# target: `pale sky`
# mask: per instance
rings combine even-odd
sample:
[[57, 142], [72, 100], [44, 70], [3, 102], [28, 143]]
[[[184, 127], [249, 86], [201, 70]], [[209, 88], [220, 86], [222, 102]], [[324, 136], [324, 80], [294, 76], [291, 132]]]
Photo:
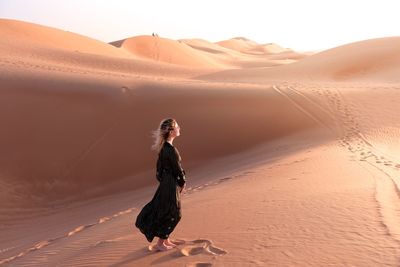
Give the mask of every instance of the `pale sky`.
[[161, 37], [173, 39], [199, 38], [214, 42], [240, 36], [253, 40], [259, 43], [273, 43], [300, 51], [322, 50], [357, 41], [374, 38], [393, 36], [400, 36], [400, 1], [396, 0], [279, 0], [272, 1], [266, 0], [248, 0], [244, 1], [224, 0], [98, 0], [0, 0], [0, 18], [7, 18], [27, 21], [57, 28], [77, 33], [103, 41], [108, 42], [139, 35], [151, 35], [153, 31]]

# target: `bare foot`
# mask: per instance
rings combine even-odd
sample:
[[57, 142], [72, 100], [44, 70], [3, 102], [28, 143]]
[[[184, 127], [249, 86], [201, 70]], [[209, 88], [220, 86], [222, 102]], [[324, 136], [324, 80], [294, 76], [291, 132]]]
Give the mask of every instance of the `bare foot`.
[[160, 245], [159, 244], [155, 245], [155, 249], [159, 251], [164, 251], [169, 250], [173, 248], [172, 246], [169, 246], [164, 243]]
[[167, 239], [164, 241], [164, 244], [167, 246], [175, 247], [178, 245], [174, 243], [170, 240], [168, 239]]

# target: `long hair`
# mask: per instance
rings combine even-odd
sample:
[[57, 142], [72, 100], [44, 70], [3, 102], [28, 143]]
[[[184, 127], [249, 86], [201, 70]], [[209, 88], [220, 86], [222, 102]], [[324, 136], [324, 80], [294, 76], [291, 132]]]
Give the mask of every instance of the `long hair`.
[[156, 130], [152, 130], [151, 132], [154, 139], [154, 142], [150, 149], [157, 151], [158, 154], [171, 133], [169, 132], [175, 129], [176, 121], [174, 118], [165, 118], [160, 122], [159, 126]]

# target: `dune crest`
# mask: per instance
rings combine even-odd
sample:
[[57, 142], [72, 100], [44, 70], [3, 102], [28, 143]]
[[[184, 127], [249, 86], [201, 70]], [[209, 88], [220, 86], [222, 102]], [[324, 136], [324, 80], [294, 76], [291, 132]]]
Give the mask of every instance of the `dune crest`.
[[161, 62], [186, 66], [186, 67], [199, 68], [220, 68], [223, 66], [211, 57], [209, 57], [205, 54], [198, 51], [187, 45], [183, 42], [156, 36], [137, 36], [134, 37], [117, 41], [110, 43], [116, 46], [131, 53], [136, 56]]
[[261, 68], [249, 70], [244, 69], [230, 70], [223, 71], [204, 76], [204, 79], [221, 81], [226, 80], [234, 81], [265, 82], [278, 79], [291, 81], [295, 80], [316, 81], [331, 81], [344, 82], [348, 81], [385, 82], [394, 83], [400, 81], [399, 75], [400, 71], [400, 37], [386, 37], [361, 41], [344, 45], [323, 51], [303, 58], [292, 64], [281, 65], [274, 68]]
[[231, 39], [218, 42], [216, 43], [219, 45], [223, 47], [243, 53], [250, 54], [258, 55], [261, 54], [273, 54], [291, 51], [290, 49], [282, 48], [282, 47], [278, 45], [273, 43], [265, 44], [259, 44], [256, 42], [243, 37], [236, 37]]
[[109, 44], [81, 35], [67, 31], [32, 23], [8, 19], [0, 19], [0, 35], [2, 36], [0, 43], [5, 43], [3, 50], [9, 46], [15, 46], [21, 49], [31, 49], [34, 47], [44, 47], [56, 49], [65, 50], [76, 52], [125, 58], [126, 57], [130, 59], [131, 55]]

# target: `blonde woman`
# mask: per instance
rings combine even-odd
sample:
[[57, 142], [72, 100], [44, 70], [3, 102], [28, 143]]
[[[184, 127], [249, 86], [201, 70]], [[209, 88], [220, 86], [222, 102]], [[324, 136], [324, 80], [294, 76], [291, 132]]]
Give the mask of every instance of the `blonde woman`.
[[153, 131], [153, 135], [155, 139], [152, 149], [158, 151], [158, 157], [156, 167], [156, 177], [159, 182], [158, 187], [151, 201], [145, 205], [137, 216], [135, 225], [145, 236], [148, 241], [152, 242], [155, 236], [159, 238], [155, 246], [156, 250], [163, 251], [171, 249], [178, 246], [168, 238], [181, 218], [181, 194], [185, 187], [186, 183], [185, 171], [182, 167], [181, 162], [181, 158], [178, 150], [173, 144], [173, 139], [180, 135], [180, 127], [174, 118], [168, 118], [161, 121], [157, 130]]

